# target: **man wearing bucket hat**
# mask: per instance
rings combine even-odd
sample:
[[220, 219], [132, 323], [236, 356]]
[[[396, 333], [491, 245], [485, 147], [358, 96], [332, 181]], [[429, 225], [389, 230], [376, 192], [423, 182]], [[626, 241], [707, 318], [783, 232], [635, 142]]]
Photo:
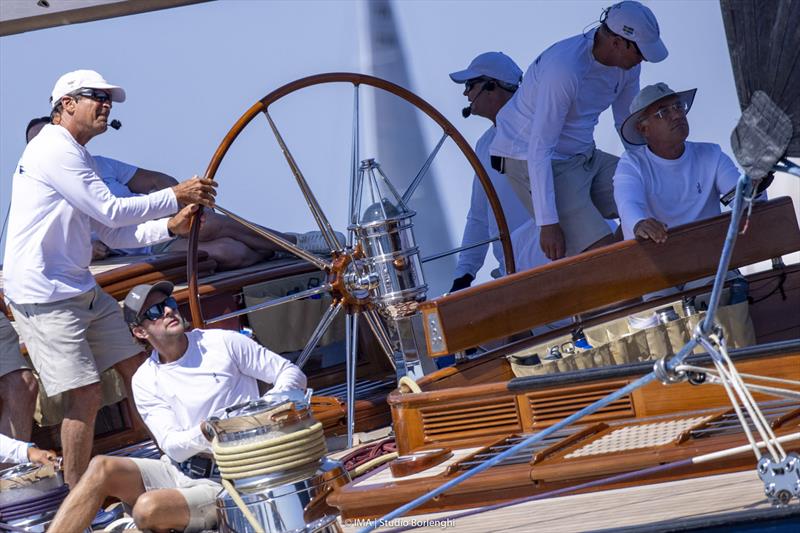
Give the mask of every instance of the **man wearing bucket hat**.
[[[463, 94], [467, 97], [469, 105], [461, 111], [465, 118], [474, 115], [489, 119], [493, 123], [475, 144], [475, 152], [485, 169], [496, 191], [505, 215], [509, 231], [512, 232], [530, 218], [505, 178], [490, 166], [489, 147], [496, 133], [495, 120], [498, 112], [515, 93], [522, 78], [522, 71], [510, 57], [500, 52], [486, 52], [475, 57], [466, 69], [449, 74], [452, 81], [465, 86]], [[473, 180], [470, 206], [460, 245], [464, 246], [498, 237], [499, 232], [486, 195], [476, 175]], [[459, 254], [451, 292], [469, 286], [483, 265], [489, 245], [485, 244], [463, 251]], [[492, 245], [493, 253], [499, 264], [499, 275], [506, 275], [502, 246], [496, 240]]]
[[164, 455], [161, 460], [102, 456], [93, 459], [85, 475], [64, 502], [51, 527], [51, 531], [84, 531], [105, 499], [111, 495], [133, 507], [133, 517], [139, 529], [162, 531], [172, 530], [197, 531], [215, 528], [217, 522], [214, 501], [222, 486], [208, 478], [214, 469], [210, 459], [211, 447], [203, 432], [203, 421], [229, 407], [259, 397], [257, 380], [273, 384], [272, 393], [306, 389], [306, 378], [298, 367], [240, 333], [228, 330], [198, 329], [187, 332], [172, 293], [173, 283], [162, 281], [152, 285], [138, 285], [129, 292], [124, 301], [124, 316], [135, 336], [154, 347], [151, 355], [135, 374], [133, 382], [136, 406]]
[[641, 90], [631, 103], [630, 114], [622, 125], [622, 135], [629, 144], [646, 146], [628, 149], [620, 159], [614, 178], [614, 190], [625, 239], [649, 239], [660, 243], [666, 241], [668, 228], [721, 214], [720, 197], [736, 186], [740, 173], [732, 161], [717, 144], [685, 141], [690, 133], [687, 115], [694, 101], [696, 89], [677, 92], [664, 83], [656, 83]]
[[[103, 241], [123, 248], [152, 244], [168, 239], [174, 234], [186, 234], [198, 203], [213, 206], [215, 182], [195, 178], [161, 191], [135, 198], [116, 198], [97, 174], [96, 167], [85, 145], [94, 137], [106, 131], [113, 102], [124, 102], [125, 91], [91, 70], [78, 70], [60, 76], [52, 91], [51, 108], [62, 117], [59, 125], [47, 125], [26, 147], [14, 173], [4, 269], [4, 293], [47, 396], [65, 393], [61, 440], [64, 456], [65, 482], [74, 487], [89, 462], [96, 414], [101, 402], [100, 373], [114, 366], [128, 386], [137, 363], [133, 357], [141, 352], [124, 323], [116, 301], [100, 289], [88, 267], [91, 257], [91, 232], [96, 232]], [[179, 202], [189, 204], [179, 212]]]
[[605, 10], [597, 28], [557, 43], [546, 50], [531, 64], [523, 79], [520, 89], [497, 116], [497, 136], [490, 148], [494, 165], [507, 175], [517, 194], [534, 217], [540, 233], [540, 246], [549, 259], [557, 259], [614, 241], [605, 219], [616, 218], [612, 181], [617, 158], [595, 148], [593, 133], [600, 114], [611, 105], [618, 131], [639, 88], [640, 62], [659, 62], [667, 57], [657, 21], [651, 10], [636, 1], [623, 1]]

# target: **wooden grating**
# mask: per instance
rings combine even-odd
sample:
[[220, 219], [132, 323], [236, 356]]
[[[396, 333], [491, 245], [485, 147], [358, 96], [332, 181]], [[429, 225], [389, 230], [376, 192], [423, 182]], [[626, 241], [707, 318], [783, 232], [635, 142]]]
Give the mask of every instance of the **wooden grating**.
[[505, 398], [466, 402], [445, 406], [432, 406], [420, 408], [424, 433], [426, 441], [438, 441], [492, 434], [521, 431], [520, 417], [514, 396]]
[[[528, 399], [534, 425], [544, 424], [549, 425], [554, 422], [561, 420], [624, 386], [626, 382], [605, 383], [603, 387], [592, 387], [590, 391], [584, 388], [564, 391], [554, 390], [545, 395], [538, 393], [530, 393], [526, 395]], [[607, 420], [616, 418], [635, 417], [635, 412], [632, 400], [629, 394], [598, 410], [595, 414], [584, 417], [582, 421]]]
[[598, 439], [591, 441], [584, 446], [564, 456], [567, 459], [581, 457], [618, 453], [636, 449], [656, 447], [675, 442], [678, 436], [685, 431], [698, 425], [710, 419], [709, 415], [696, 417], [667, 420], [658, 422], [625, 426], [615, 429]]

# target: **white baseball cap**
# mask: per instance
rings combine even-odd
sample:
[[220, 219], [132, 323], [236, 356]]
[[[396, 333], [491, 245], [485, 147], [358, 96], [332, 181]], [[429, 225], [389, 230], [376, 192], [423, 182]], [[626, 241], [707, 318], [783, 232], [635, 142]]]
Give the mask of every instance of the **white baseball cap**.
[[676, 95], [682, 100], [687, 102], [686, 113], [691, 109], [697, 89], [692, 89], [675, 93], [666, 83], [660, 82], [653, 85], [646, 86], [634, 98], [630, 106], [630, 115], [623, 123], [621, 130], [622, 136], [627, 143], [634, 145], [645, 145], [646, 141], [636, 128], [642, 113], [650, 105], [664, 98]]
[[605, 16], [601, 19], [612, 32], [628, 40], [635, 42], [646, 61], [654, 63], [664, 60], [668, 55], [667, 49], [660, 37], [660, 31], [656, 18], [650, 9], [638, 2], [630, 0], [617, 3], [607, 9]]
[[112, 102], [124, 102], [126, 98], [125, 90], [121, 87], [109, 84], [98, 72], [91, 70], [76, 70], [62, 75], [57, 81], [51, 94], [51, 108], [53, 108], [60, 102], [61, 98], [75, 91], [82, 89], [100, 89], [110, 91]]
[[485, 76], [515, 86], [519, 85], [523, 75], [522, 71], [510, 57], [500, 52], [486, 52], [475, 57], [466, 69], [448, 74], [455, 83], [464, 83], [469, 80]]

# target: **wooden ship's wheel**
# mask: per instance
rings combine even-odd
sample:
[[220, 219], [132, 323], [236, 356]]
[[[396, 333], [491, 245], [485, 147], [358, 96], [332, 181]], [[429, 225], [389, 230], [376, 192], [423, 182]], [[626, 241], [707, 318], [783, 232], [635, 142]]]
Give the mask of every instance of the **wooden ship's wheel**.
[[[205, 178], [214, 179], [221, 163], [236, 138], [257, 116], [263, 114], [287, 162], [314, 219], [330, 249], [330, 259], [303, 250], [274, 232], [259, 226], [219, 206], [218, 210], [287, 251], [325, 272], [327, 281], [320, 286], [214, 317], [203, 316], [198, 287], [198, 263], [199, 219], [193, 220], [188, 252], [189, 304], [194, 327], [203, 327], [225, 319], [279, 306], [286, 303], [328, 293], [333, 299], [297, 360], [301, 368], [337, 315], [345, 313], [346, 370], [348, 389], [348, 435], [352, 436], [353, 422], [355, 369], [358, 349], [358, 316], [363, 317], [379, 345], [388, 357], [400, 378], [415, 364], [413, 349], [402, 343], [404, 334], [411, 327], [405, 319], [416, 313], [417, 305], [426, 295], [420, 256], [414, 239], [412, 218], [415, 213], [408, 207], [409, 201], [448, 137], [452, 139], [479, 179], [486, 194], [498, 227], [507, 272], [514, 272], [514, 261], [507, 224], [495, 190], [483, 166], [465, 139], [445, 117], [428, 103], [408, 90], [382, 79], [366, 75], [349, 73], [327, 73], [303, 78], [280, 87], [259, 100], [239, 118], [218, 147], [205, 174]], [[270, 113], [271, 106], [288, 95], [313, 86], [350, 83], [353, 87], [353, 112], [347, 243], [339, 242], [326, 215], [323, 211]], [[424, 113], [442, 129], [442, 136], [414, 179], [402, 194], [391, 182], [373, 159], [362, 159], [359, 147], [359, 90], [360, 86], [368, 86], [395, 96]], [[432, 260], [458, 252], [460, 248], [435, 254]]]

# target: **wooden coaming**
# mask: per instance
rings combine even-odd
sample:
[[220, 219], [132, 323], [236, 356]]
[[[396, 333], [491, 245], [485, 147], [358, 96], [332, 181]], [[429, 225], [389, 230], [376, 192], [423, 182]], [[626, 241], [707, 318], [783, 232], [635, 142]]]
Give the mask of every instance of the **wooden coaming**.
[[[413, 394], [393, 391], [388, 398], [394, 422], [398, 451], [405, 454], [427, 446], [463, 446], [480, 441], [487, 436], [547, 427], [634, 380], [651, 369], [651, 364], [642, 364], [624, 376], [590, 379], [570, 383], [570, 379], [582, 373], [577, 372], [560, 379], [549, 377], [525, 378], [530, 384], [530, 388], [509, 389], [524, 380], [500, 382], [457, 388], [429, 391]], [[722, 386], [707, 384], [696, 386], [685, 382], [667, 386], [652, 382], [584, 419], [587, 423], [636, 417], [647, 417], [727, 405], [729, 401]], [[800, 347], [790, 353], [737, 357], [734, 350], [734, 360], [740, 372], [789, 379], [800, 380]], [[514, 422], [508, 418], [508, 406], [514, 404], [518, 417]], [[446, 423], [431, 427], [426, 421], [446, 417]], [[757, 400], [770, 399], [762, 394], [753, 394]]]
[[[555, 320], [707, 276], [715, 271], [731, 217], [727, 214], [671, 229], [666, 244], [628, 240], [564, 259], [425, 302], [420, 305], [430, 354], [441, 355], [467, 349], [485, 341], [504, 337]], [[731, 267], [738, 267], [800, 250], [800, 233], [791, 198], [781, 198], [756, 206], [753, 211], [748, 232], [738, 237], [731, 259]], [[439, 335], [443, 338], [441, 349], [431, 346], [430, 321], [438, 322]]]
[[[746, 444], [746, 438], [741, 430], [708, 437], [673, 440], [660, 445], [626, 449], [592, 456], [566, 458], [566, 456], [620, 428], [693, 417], [712, 417], [724, 411], [720, 409], [689, 412], [640, 420], [624, 420], [602, 425], [588, 426], [583, 431], [571, 435], [548, 449], [548, 453], [534, 455], [530, 462], [495, 466], [474, 476], [413, 511], [411, 513], [437, 512], [491, 504], [574, 485], [578, 483], [686, 459], [715, 451], [733, 448]], [[375, 484], [368, 482], [377, 472], [339, 489], [329, 497], [328, 502], [340, 508], [344, 518], [374, 518], [393, 510], [400, 504], [420, 496], [463, 472], [455, 466], [438, 475], [410, 480], [397, 479]], [[755, 461], [752, 452], [748, 451], [731, 457], [700, 465], [690, 465], [623, 482], [610, 483], [591, 490], [603, 490], [755, 468]], [[782, 424], [775, 433], [779, 436], [797, 432], [800, 425], [796, 419], [791, 423]], [[787, 452], [800, 450], [800, 442], [796, 440], [783, 445]], [[484, 439], [484, 445], [500, 444]]]

